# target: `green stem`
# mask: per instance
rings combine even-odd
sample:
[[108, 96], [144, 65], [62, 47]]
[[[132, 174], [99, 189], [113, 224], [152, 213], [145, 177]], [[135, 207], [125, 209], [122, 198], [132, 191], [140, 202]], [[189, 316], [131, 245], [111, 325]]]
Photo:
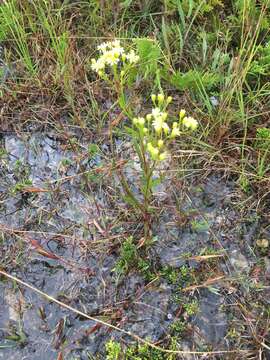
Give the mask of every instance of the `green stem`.
[[118, 173], [121, 183], [122, 186], [127, 196], [129, 196], [132, 200], [137, 208], [139, 208], [142, 213], [146, 212], [145, 211], [145, 209], [143, 205], [138, 201], [133, 193], [130, 188], [125, 177], [122, 172], [123, 171], [119, 171]]
[[145, 207], [149, 213], [149, 207], [150, 199], [152, 194], [152, 190], [150, 184], [151, 179], [153, 174], [153, 172], [155, 168], [156, 163], [154, 160], [152, 167], [149, 167], [147, 164], [148, 168], [146, 176], [146, 181], [145, 198]]

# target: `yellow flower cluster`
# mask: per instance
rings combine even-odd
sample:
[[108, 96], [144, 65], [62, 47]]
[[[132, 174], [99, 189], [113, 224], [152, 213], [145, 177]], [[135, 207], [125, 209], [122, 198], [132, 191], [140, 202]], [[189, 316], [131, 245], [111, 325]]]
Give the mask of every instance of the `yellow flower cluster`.
[[127, 53], [121, 45], [120, 40], [113, 40], [115, 41], [101, 43], [98, 47], [100, 53], [100, 57], [96, 60], [95, 58], [91, 59], [91, 69], [99, 74], [100, 76], [103, 75], [106, 67], [107, 66], [111, 67], [121, 62], [124, 63], [134, 64], [139, 61], [139, 57], [133, 49]]
[[197, 129], [198, 125], [197, 119], [196, 121], [193, 117], [186, 117], [186, 111], [183, 109], [182, 108], [179, 114], [180, 124], [182, 123], [182, 125], [188, 129], [193, 131]]
[[134, 118], [133, 123], [138, 130], [149, 154], [152, 160], [159, 161], [165, 160], [169, 153], [164, 149], [169, 141], [181, 135], [181, 126], [182, 126], [189, 130], [193, 131], [197, 129], [198, 123], [194, 118], [186, 116], [186, 112], [183, 108], [179, 114], [179, 122], [174, 121], [171, 126], [168, 123], [168, 114], [166, 111], [167, 107], [172, 101], [172, 97], [170, 96], [166, 98], [162, 93], [157, 95], [153, 94], [151, 97], [154, 106], [151, 113], [147, 114], [145, 118], [142, 117]]

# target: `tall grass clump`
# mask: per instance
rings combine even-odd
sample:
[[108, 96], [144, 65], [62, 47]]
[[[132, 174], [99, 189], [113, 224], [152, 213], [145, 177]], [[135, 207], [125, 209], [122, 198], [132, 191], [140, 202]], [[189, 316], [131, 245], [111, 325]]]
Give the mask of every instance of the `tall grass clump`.
[[1, 29], [6, 39], [10, 39], [11, 43], [21, 62], [25, 67], [31, 76], [35, 76], [37, 72], [37, 67], [32, 57], [29, 37], [30, 35], [27, 28], [24, 15], [20, 8], [18, 1], [14, 0], [4, 1], [0, 6], [0, 23]]
[[41, 31], [44, 35], [49, 37], [49, 46], [52, 51], [54, 55], [54, 61], [56, 65], [55, 78], [57, 83], [62, 77], [66, 88], [67, 84], [68, 73], [70, 69], [71, 65], [71, 60], [69, 56], [69, 37], [70, 35], [66, 27], [66, 20], [63, 19], [61, 14], [63, 10], [63, 7], [56, 9], [53, 8], [53, 2], [46, 0], [42, 0], [33, 3], [37, 17], [36, 20], [39, 26]]

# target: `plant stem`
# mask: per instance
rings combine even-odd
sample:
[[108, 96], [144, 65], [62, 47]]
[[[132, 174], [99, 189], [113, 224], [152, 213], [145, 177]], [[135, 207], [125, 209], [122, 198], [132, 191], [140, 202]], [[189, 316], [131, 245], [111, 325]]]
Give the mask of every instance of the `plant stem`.
[[138, 201], [133, 193], [130, 188], [124, 175], [120, 169], [118, 172], [118, 173], [121, 183], [122, 186], [127, 196], [129, 196], [136, 207], [139, 208], [142, 213], [144, 213], [145, 209], [143, 205]]

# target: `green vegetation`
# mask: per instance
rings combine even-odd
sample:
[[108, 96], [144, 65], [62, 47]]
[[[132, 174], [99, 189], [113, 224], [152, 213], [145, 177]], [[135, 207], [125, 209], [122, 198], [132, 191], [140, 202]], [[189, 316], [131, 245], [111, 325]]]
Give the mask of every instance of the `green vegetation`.
[[149, 260], [145, 259], [142, 252], [137, 247], [132, 237], [130, 237], [124, 241], [120, 249], [120, 254], [115, 266], [114, 271], [119, 275], [125, 275], [130, 271], [135, 270], [139, 272], [143, 276], [146, 281], [150, 281], [155, 278], [155, 274], [152, 270], [151, 264]]
[[[250, 183], [263, 180], [267, 177], [268, 171], [259, 149], [251, 142], [255, 128], [266, 127], [267, 113], [267, 100], [269, 96], [269, 20], [269, 2], [265, 0], [258, 4], [253, 0], [239, 0], [231, 2], [217, 1], [149, 1], [140, 3], [136, 1], [122, 1], [115, 6], [114, 1], [99, 2], [94, 0], [73, 4], [65, 2], [45, 0], [35, 3], [12, 0], [4, 3], [0, 8], [1, 38], [5, 45], [5, 62], [10, 66], [15, 61], [16, 67], [13, 71], [15, 81], [7, 80], [2, 96], [3, 101], [12, 93], [18, 101], [22, 93], [19, 89], [29, 85], [30, 80], [41, 97], [45, 91], [59, 100], [55, 104], [61, 109], [66, 101], [69, 111], [71, 121], [79, 121], [81, 125], [98, 128], [99, 124], [88, 119], [87, 114], [97, 109], [95, 103], [103, 100], [98, 96], [96, 86], [89, 87], [94, 79], [90, 69], [96, 46], [103, 42], [95, 35], [99, 33], [101, 39], [110, 37], [123, 39], [123, 43], [129, 45], [126, 39], [132, 39], [141, 61], [135, 72], [127, 66], [121, 78], [130, 89], [129, 95], [122, 93], [119, 104], [135, 104], [138, 96], [148, 96], [156, 90], [161, 90], [174, 97], [180, 95], [187, 108], [200, 122], [202, 134], [191, 140], [195, 148], [205, 150], [209, 158], [218, 157], [236, 151], [239, 155], [233, 170], [238, 172], [240, 178]], [[101, 79], [99, 86], [104, 86]], [[229, 142], [234, 136], [234, 143]], [[73, 13], [72, 19], [67, 15]]]
[[[264, 282], [269, 275], [269, 216], [270, 156], [270, 0], [140, 0], [105, 1], [91, 0], [77, 1], [47, 0], [31, 1], [9, 0], [0, 3], [0, 41], [3, 48], [0, 55], [0, 133], [14, 131], [17, 135], [37, 130], [57, 134], [60, 149], [70, 150], [72, 157], [62, 158], [57, 169], [62, 179], [50, 179], [37, 188], [32, 182], [32, 173], [21, 158], [22, 154], [12, 155], [12, 170], [7, 167], [8, 150], [0, 149], [0, 169], [5, 168], [9, 192], [15, 198], [35, 200], [48, 193], [40, 211], [38, 233], [41, 238], [43, 217], [53, 229], [50, 239], [30, 237], [25, 232], [36, 231], [34, 215], [28, 218], [39, 205], [31, 201], [31, 212], [24, 208], [25, 201], [18, 201], [26, 219], [15, 224], [19, 230], [8, 228], [4, 230], [15, 238], [13, 255], [4, 259], [3, 264], [20, 264], [25, 244], [40, 255], [70, 267], [77, 266], [75, 261], [67, 261], [58, 255], [58, 244], [73, 244], [72, 255], [86, 259], [91, 250], [114, 257], [107, 268], [122, 279], [131, 277], [133, 272], [139, 274], [145, 288], [140, 291], [147, 294], [148, 287], [161, 285], [172, 292], [163, 313], [170, 309], [170, 301], [179, 307], [168, 321], [168, 331], [160, 343], [168, 349], [179, 349], [178, 340], [184, 337], [191, 321], [199, 312], [199, 291], [206, 288], [217, 294], [230, 294], [230, 305], [241, 302], [241, 281], [245, 282], [252, 293], [240, 306], [241, 319], [249, 319], [249, 313], [259, 308], [252, 300], [267, 287]], [[206, 198], [204, 205], [209, 211], [205, 216], [196, 211], [196, 198], [204, 189], [194, 184], [194, 202], [185, 188], [212, 173], [228, 176], [236, 185], [231, 203], [244, 218], [254, 211], [253, 223], [257, 222], [267, 230], [258, 238], [255, 229], [251, 236], [239, 236], [239, 244], [232, 244], [223, 237], [223, 222], [232, 226], [233, 220], [211, 213], [213, 202]], [[269, 314], [265, 309], [258, 315], [252, 313], [252, 320], [239, 330], [234, 323], [227, 336], [235, 347], [246, 349], [251, 345], [239, 342], [253, 339], [260, 354], [269, 349], [266, 339]], [[110, 339], [105, 348], [107, 359], [133, 359], [178, 359], [176, 354], [165, 354], [151, 346], [138, 344], [131, 346]], [[173, 267], [180, 258], [178, 252], [171, 259], [164, 250], [165, 263], [174, 265], [160, 265], [156, 239], [163, 245], [167, 235], [175, 238], [172, 251], [179, 246], [182, 228], [187, 230], [196, 244], [184, 259], [185, 265]], [[71, 190], [74, 184], [79, 184], [94, 210], [88, 210], [86, 201], [74, 216], [67, 202], [65, 211], [50, 208], [49, 201], [57, 203], [66, 196], [77, 197]], [[82, 254], [77, 255], [71, 223], [86, 214], [90, 220], [77, 234], [93, 236], [93, 241], [81, 239]], [[229, 262], [226, 252], [235, 246], [235, 253], [246, 242], [248, 246], [248, 256], [233, 259], [235, 269], [246, 269], [241, 280], [230, 266], [219, 267], [220, 261]], [[144, 302], [127, 292], [105, 309], [98, 309], [98, 316], [111, 316], [117, 306], [133, 306], [132, 301]], [[14, 328], [6, 338], [23, 346], [28, 341], [23, 330]], [[1, 191], [1, 208], [9, 215], [17, 212], [17, 203], [6, 208], [5, 190]], [[55, 214], [68, 223], [62, 235], [57, 233], [63, 228], [52, 218]], [[120, 328], [125, 326], [125, 315], [109, 319]], [[102, 278], [104, 297], [107, 293], [107, 281]], [[1, 246], [9, 243], [1, 232]], [[64, 196], [60, 188], [69, 181]], [[208, 235], [213, 247], [203, 241]], [[253, 259], [257, 256], [264, 261], [263, 265]], [[162, 217], [164, 228], [158, 229]], [[48, 247], [55, 241], [57, 245], [51, 245], [56, 255]]]
[[171, 355], [169, 356], [164, 355], [162, 352], [152, 348], [146, 345], [131, 346], [127, 348], [123, 355], [123, 352], [122, 354], [121, 346], [118, 342], [110, 340], [111, 341], [106, 344], [107, 355], [106, 353], [106, 360], [120, 360], [125, 359], [130, 360], [153, 359], [161, 360], [166, 359], [173, 360], [175, 357]]
[[[4, 62], [10, 69], [10, 74], [5, 81], [0, 101], [7, 104], [4, 108], [2, 118], [11, 111], [20, 111], [21, 103], [29, 89], [30, 107], [33, 90], [36, 100], [33, 121], [41, 99], [45, 99], [48, 110], [52, 107], [69, 114], [70, 122], [95, 130], [108, 126], [111, 111], [115, 111], [119, 105], [124, 114], [133, 113], [142, 97], [148, 98], [152, 92], [163, 92], [175, 99], [175, 106], [185, 107], [189, 114], [199, 120], [201, 133], [194, 138], [190, 137], [183, 144], [181, 138], [175, 140], [175, 149], [186, 144], [204, 152], [205, 162], [223, 159], [223, 166], [232, 170], [244, 190], [266, 181], [269, 173], [269, 152], [255, 141], [264, 127], [268, 131], [267, 121], [269, 92], [269, 42], [269, 1], [239, 0], [230, 2], [206, 0], [202, 1], [122, 1], [116, 5], [113, 1], [100, 2], [92, 0], [73, 3], [47, 0], [32, 3], [13, 0], [2, 3], [0, 7], [1, 40], [4, 45]], [[91, 59], [96, 58], [96, 48], [107, 38], [114, 39], [120, 38], [129, 55], [138, 52], [132, 60], [135, 66], [126, 63], [121, 73], [113, 72], [117, 78], [110, 90], [104, 83], [104, 76], [97, 80], [91, 70]], [[113, 106], [107, 111], [102, 111], [103, 93], [111, 97]], [[26, 120], [22, 114], [20, 121]], [[117, 117], [121, 122], [121, 113]], [[116, 128], [109, 126], [110, 131]]]

